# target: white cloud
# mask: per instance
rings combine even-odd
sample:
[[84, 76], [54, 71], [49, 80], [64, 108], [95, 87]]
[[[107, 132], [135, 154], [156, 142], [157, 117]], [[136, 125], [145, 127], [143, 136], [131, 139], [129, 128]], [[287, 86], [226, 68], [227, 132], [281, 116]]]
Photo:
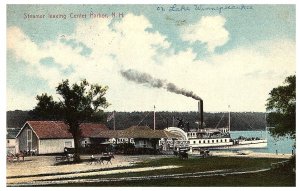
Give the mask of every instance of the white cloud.
[[14, 53], [17, 59], [22, 59], [26, 62], [30, 64], [33, 64], [39, 62], [39, 59], [43, 56], [37, 45], [33, 42], [31, 40], [28, 36], [26, 36], [20, 28], [16, 27], [9, 27], [7, 30], [7, 47], [9, 50], [13, 50]]
[[10, 110], [24, 110], [33, 109], [37, 102], [34, 95], [30, 94], [27, 94], [21, 91], [19, 91], [9, 88], [7, 88], [6, 92], [7, 104], [7, 108], [6, 106], [7, 111]]
[[[8, 49], [14, 51], [16, 57], [29, 63], [28, 67], [31, 74], [47, 80], [53, 92], [54, 87], [65, 77], [61, 70], [70, 66], [75, 70], [68, 78], [72, 82], [77, 81], [82, 78], [86, 78], [89, 82], [102, 84], [110, 86], [107, 97], [112, 106], [108, 109], [120, 111], [151, 110], [155, 104], [159, 110], [179, 110], [183, 111], [198, 110], [195, 100], [159, 89], [153, 89], [127, 81], [119, 75], [119, 70], [131, 68], [139, 71], [148, 73], [157, 78], [165, 79], [176, 84], [180, 87], [191, 90], [204, 99], [205, 111], [227, 111], [227, 105], [231, 105], [232, 110], [239, 111], [264, 111], [264, 104], [270, 90], [282, 82], [286, 76], [295, 72], [295, 42], [288, 40], [264, 41], [247, 47], [241, 46], [220, 55], [213, 54], [204, 60], [196, 60], [196, 53], [191, 49], [183, 50], [176, 53], [172, 50], [171, 44], [167, 41], [165, 36], [157, 32], [148, 32], [153, 27], [146, 17], [128, 14], [119, 22], [102, 19], [93, 19], [87, 22], [79, 22], [73, 34], [64, 38], [68, 39], [75, 39], [93, 50], [89, 56], [82, 56], [80, 47], [74, 49], [58, 40], [48, 41], [40, 45], [33, 42], [17, 27], [8, 28]], [[197, 23], [189, 28], [184, 38], [192, 42], [196, 40], [207, 43], [208, 49], [212, 52], [216, 47], [224, 45], [228, 40], [228, 33], [224, 27], [225, 19], [217, 15], [217, 17], [204, 17]], [[59, 67], [50, 68], [39, 63], [40, 58], [53, 57]], [[17, 102], [18, 92], [13, 92], [9, 95], [16, 95], [17, 100], [12, 96], [8, 101], [8, 105], [12, 105], [16, 108], [25, 108], [24, 102]], [[163, 53], [160, 49], [166, 49], [168, 53]], [[33, 102], [25, 102], [29, 106]]]
[[[59, 40], [53, 41], [47, 41], [40, 45], [33, 42], [23, 31], [16, 27], [9, 27], [7, 30], [7, 49], [13, 52], [17, 60], [24, 60], [27, 64], [27, 72], [31, 75], [42, 78], [47, 81], [49, 86], [52, 88], [56, 87], [58, 82], [60, 82], [64, 77], [62, 71], [67, 68], [67, 67], [76, 63], [86, 63], [86, 58], [80, 55], [80, 49], [73, 49], [69, 46], [60, 42]], [[55, 63], [59, 64], [60, 67], [48, 67], [40, 63], [40, 60], [47, 57], [53, 57]]]
[[223, 45], [226, 44], [229, 39], [229, 33], [224, 27], [226, 20], [224, 17], [220, 16], [203, 16], [197, 23], [189, 25], [189, 26], [184, 28], [182, 31], [181, 36], [183, 40], [188, 41], [192, 43], [199, 41], [203, 43], [206, 43], [208, 51], [210, 52], [214, 52], [215, 48]]

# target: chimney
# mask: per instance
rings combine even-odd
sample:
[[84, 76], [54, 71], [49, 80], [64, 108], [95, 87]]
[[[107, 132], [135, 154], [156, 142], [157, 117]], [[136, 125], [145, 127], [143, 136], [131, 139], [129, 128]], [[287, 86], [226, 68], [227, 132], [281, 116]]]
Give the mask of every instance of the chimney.
[[199, 127], [200, 128], [202, 129], [203, 127], [203, 100], [201, 100], [203, 99], [199, 100], [198, 105], [198, 111], [200, 116]]

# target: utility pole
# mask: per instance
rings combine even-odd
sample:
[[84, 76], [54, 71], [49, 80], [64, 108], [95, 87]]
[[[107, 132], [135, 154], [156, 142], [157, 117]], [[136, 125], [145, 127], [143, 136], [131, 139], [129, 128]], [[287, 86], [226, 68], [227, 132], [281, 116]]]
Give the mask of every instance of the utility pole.
[[155, 129], [155, 125], [156, 127], [155, 120], [156, 122], [155, 117], [155, 104], [154, 107], [154, 131]]
[[173, 115], [172, 120], [172, 127], [176, 126], [175, 125], [175, 117]]

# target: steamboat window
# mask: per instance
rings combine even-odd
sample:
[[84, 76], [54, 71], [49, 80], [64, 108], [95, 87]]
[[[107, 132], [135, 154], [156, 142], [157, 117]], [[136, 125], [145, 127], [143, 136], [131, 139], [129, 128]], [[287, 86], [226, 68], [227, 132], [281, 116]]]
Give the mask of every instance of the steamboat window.
[[193, 141], [194, 144], [196, 144], [196, 141]]
[[214, 143], [214, 140], [212, 140], [212, 143]]

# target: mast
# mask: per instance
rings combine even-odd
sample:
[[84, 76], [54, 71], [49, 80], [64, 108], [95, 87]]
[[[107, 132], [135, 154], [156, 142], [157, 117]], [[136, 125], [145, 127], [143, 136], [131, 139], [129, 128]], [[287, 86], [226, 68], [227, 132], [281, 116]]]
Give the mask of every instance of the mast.
[[230, 128], [231, 124], [230, 117], [230, 105], [228, 105], [228, 112], [229, 110], [228, 115], [229, 115], [228, 118], [229, 118], [228, 123], [228, 128], [229, 126], [228, 130], [230, 134]]
[[114, 115], [113, 120], [113, 127], [115, 132], [115, 109], [113, 112], [113, 117]]
[[156, 122], [155, 117], [155, 104], [154, 107], [154, 131], [155, 129], [155, 125], [156, 127], [155, 120]]

